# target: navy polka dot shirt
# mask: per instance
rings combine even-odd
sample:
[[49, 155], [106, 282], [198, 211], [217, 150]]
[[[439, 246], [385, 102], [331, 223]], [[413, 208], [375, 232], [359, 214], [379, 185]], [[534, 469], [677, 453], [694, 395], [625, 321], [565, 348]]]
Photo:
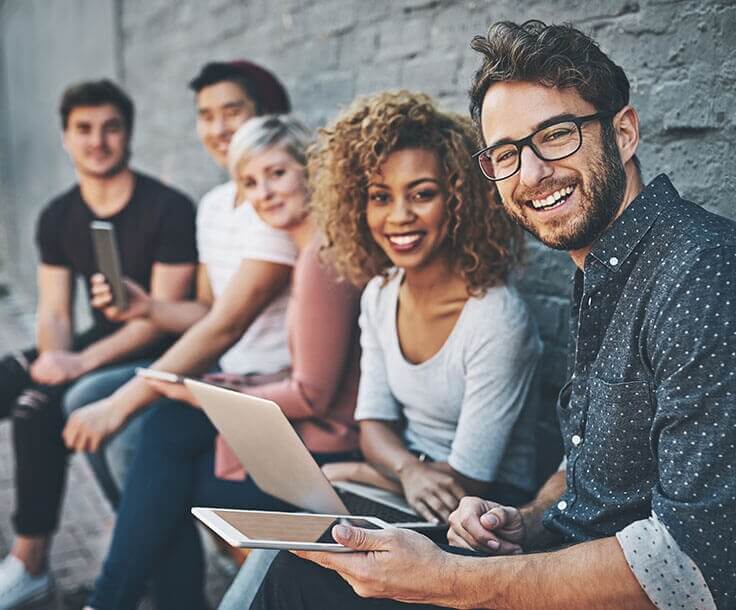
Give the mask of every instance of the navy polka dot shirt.
[[560, 393], [558, 409], [567, 458], [565, 495], [545, 514], [545, 525], [571, 543], [613, 535], [630, 524], [655, 513], [682, 550], [697, 564], [719, 608], [736, 608], [736, 326], [736, 224], [680, 198], [667, 176], [661, 175], [648, 185], [593, 247], [575, 281], [571, 315], [570, 381]]

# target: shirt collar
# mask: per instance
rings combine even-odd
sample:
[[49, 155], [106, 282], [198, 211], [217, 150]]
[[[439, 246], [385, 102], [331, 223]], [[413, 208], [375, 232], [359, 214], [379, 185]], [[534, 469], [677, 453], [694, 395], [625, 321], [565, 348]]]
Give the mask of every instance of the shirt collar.
[[591, 250], [591, 255], [612, 271], [617, 271], [631, 254], [651, 227], [668, 202], [681, 198], [665, 173], [660, 174], [646, 186], [609, 228], [606, 232], [595, 241]]

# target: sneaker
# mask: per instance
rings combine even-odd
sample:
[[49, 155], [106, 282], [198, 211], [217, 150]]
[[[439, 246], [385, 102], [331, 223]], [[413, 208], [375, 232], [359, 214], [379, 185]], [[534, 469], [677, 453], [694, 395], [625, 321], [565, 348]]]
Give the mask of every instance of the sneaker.
[[22, 561], [10, 553], [0, 564], [0, 610], [11, 610], [32, 602], [38, 601], [50, 595], [54, 587], [53, 581], [48, 571], [38, 576], [32, 576], [26, 569]]

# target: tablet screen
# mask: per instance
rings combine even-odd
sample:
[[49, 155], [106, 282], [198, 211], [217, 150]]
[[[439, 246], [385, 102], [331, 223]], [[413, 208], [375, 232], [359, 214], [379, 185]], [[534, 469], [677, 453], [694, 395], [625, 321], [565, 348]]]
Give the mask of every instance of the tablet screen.
[[333, 526], [342, 523], [367, 529], [380, 529], [377, 525], [364, 519], [349, 517], [336, 518], [331, 516], [315, 515], [272, 513], [265, 512], [257, 513], [213, 510], [214, 513], [251, 540], [264, 540], [280, 542], [305, 543], [323, 543], [336, 544], [330, 532]]

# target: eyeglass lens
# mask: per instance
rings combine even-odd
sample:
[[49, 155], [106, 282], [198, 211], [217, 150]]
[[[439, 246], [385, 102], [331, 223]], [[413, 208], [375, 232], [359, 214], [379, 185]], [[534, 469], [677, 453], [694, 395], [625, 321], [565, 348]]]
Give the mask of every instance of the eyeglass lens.
[[[531, 138], [531, 146], [537, 156], [547, 161], [551, 161], [561, 159], [574, 153], [581, 146], [581, 133], [575, 122], [561, 122], [542, 129], [533, 134]], [[510, 143], [500, 145], [492, 148], [479, 155], [479, 163], [484, 174], [494, 180], [500, 180], [512, 175], [519, 169], [521, 152], [517, 144]]]

